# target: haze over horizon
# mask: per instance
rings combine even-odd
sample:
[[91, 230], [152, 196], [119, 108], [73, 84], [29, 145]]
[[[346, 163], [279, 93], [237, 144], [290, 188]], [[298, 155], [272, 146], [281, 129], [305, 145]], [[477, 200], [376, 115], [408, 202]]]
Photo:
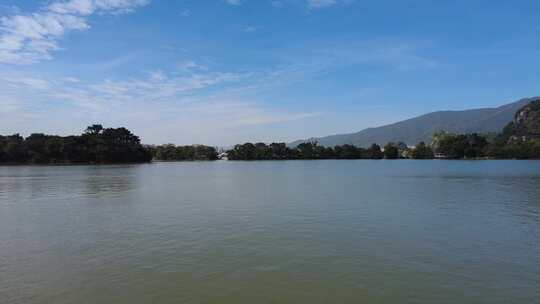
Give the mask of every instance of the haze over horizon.
[[125, 126], [141, 137], [144, 143], [206, 144], [224, 146], [249, 141], [288, 141], [334, 134], [355, 132], [365, 128], [378, 126], [434, 111], [494, 107], [526, 97], [537, 96], [539, 83], [540, 25], [536, 19], [540, 4], [536, 1], [497, 3], [487, 1], [440, 3], [428, 1], [294, 0], [216, 0], [194, 1], [121, 0], [20, 1], [5, 0], [0, 5], [0, 134], [43, 132], [64, 135], [81, 133], [86, 126], [95, 123], [113, 127]]

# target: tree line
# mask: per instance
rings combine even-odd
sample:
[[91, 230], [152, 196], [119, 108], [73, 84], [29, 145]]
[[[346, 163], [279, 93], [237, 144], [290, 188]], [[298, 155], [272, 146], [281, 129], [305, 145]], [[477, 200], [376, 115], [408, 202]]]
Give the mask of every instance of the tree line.
[[540, 100], [535, 100], [526, 105], [516, 112], [513, 121], [507, 124], [501, 133], [484, 135], [478, 134], [454, 134], [443, 132], [439, 132], [434, 135], [431, 146], [438, 156], [453, 159], [470, 159], [479, 158], [502, 159], [540, 159]]
[[455, 134], [440, 132], [434, 135], [432, 146], [434, 150], [445, 158], [452, 159], [473, 159], [477, 158], [500, 159], [540, 159], [540, 138], [527, 138], [514, 135], [516, 134], [513, 130], [513, 125], [511, 122], [500, 134], [494, 135], [464, 134]]
[[171, 161], [218, 160], [218, 154], [216, 148], [202, 145], [184, 146], [177, 146], [170, 144], [156, 146], [142, 145], [139, 137], [135, 135], [126, 128], [105, 128], [98, 123], [88, 127], [81, 135], [67, 136], [48, 135], [40, 133], [35, 133], [25, 138], [18, 134], [6, 136], [0, 136], [0, 163], [17, 164], [63, 164], [94, 163], [98, 164], [117, 163], [132, 163], [149, 162], [153, 160]]
[[319, 146], [317, 142], [303, 143], [295, 147], [290, 147], [283, 143], [273, 143], [269, 145], [263, 143], [236, 145], [232, 150], [228, 151], [228, 159], [233, 160], [273, 160], [296, 159], [394, 159], [402, 158], [423, 159], [441, 158], [446, 159], [540, 159], [540, 100], [535, 100], [517, 111], [513, 120], [498, 134], [455, 134], [442, 131], [434, 133], [431, 144], [420, 142], [416, 146], [410, 147], [403, 143], [387, 143], [382, 150], [377, 144], [373, 144], [368, 148], [363, 148], [352, 145], [343, 145], [332, 147]]
[[229, 160], [281, 160], [308, 159], [312, 160], [317, 159], [371, 159], [394, 158], [398, 158], [397, 151], [391, 151], [386, 148], [384, 153], [380, 146], [375, 144], [368, 148], [362, 148], [351, 145], [346, 145], [331, 147], [325, 147], [320, 145], [316, 142], [309, 142], [300, 144], [296, 147], [290, 147], [285, 143], [273, 143], [268, 145], [264, 143], [248, 143], [237, 145], [226, 153]]
[[283, 143], [273, 143], [268, 145], [264, 143], [248, 143], [237, 145], [227, 152], [229, 160], [298, 160], [307, 159], [311, 160], [322, 159], [401, 159], [405, 158], [414, 159], [432, 159], [436, 158], [453, 159], [540, 159], [540, 140], [536, 139], [522, 140], [512, 140], [512, 132], [507, 127], [502, 134], [495, 135], [491, 134], [485, 135], [475, 133], [469, 134], [457, 134], [442, 132], [434, 134], [432, 143], [428, 144], [421, 142], [415, 146], [409, 147], [403, 143], [388, 143], [382, 149], [378, 144], [373, 144], [368, 148], [363, 148], [348, 144], [331, 147], [324, 147], [315, 142], [302, 143], [295, 147], [290, 147]]
[[83, 134], [76, 136], [65, 136], [47, 135], [40, 133], [36, 133], [24, 138], [18, 134], [7, 136], [0, 136], [0, 163], [33, 163], [37, 164], [54, 163], [128, 163], [150, 162], [152, 158], [150, 151], [142, 145], [139, 138], [126, 128], [105, 128], [101, 125], [92, 125], [87, 128]]
[[[388, 143], [382, 148], [376, 144], [363, 148], [348, 144], [331, 147], [322, 146], [315, 142], [306, 142], [292, 148], [285, 143], [248, 143], [236, 145], [226, 153], [229, 160], [280, 160], [353, 159], [397, 159], [401, 158], [422, 159], [444, 158], [449, 159], [477, 159], [481, 158], [498, 159], [540, 159], [540, 126], [539, 119], [529, 113], [527, 124], [516, 122], [509, 123], [500, 134], [455, 134], [442, 131], [435, 133], [430, 144], [422, 142], [410, 148], [405, 143]], [[95, 124], [87, 128], [81, 135], [67, 136], [46, 135], [41, 133], [36, 133], [24, 138], [18, 134], [7, 136], [0, 136], [0, 163], [33, 163], [37, 164], [56, 163], [135, 163], [156, 160], [168, 161], [215, 160], [219, 158], [216, 148], [202, 145], [184, 146], [177, 146], [170, 144], [155, 146], [143, 146], [139, 138], [126, 128], [105, 128], [101, 125]], [[540, 112], [540, 102], [532, 105], [528, 108]]]
[[166, 145], [152, 146], [148, 146], [155, 160], [166, 161], [203, 161], [218, 160], [218, 154], [216, 148], [208, 146], [201, 145], [183, 146], [178, 146], [171, 144], [164, 144]]
[[83, 134], [65, 137], [35, 133], [25, 138], [18, 134], [7, 136], [0, 136], [0, 163], [17, 164], [71, 164], [94, 163], [98, 164], [119, 163], [134, 163], [149, 162], [153, 160], [174, 161], [203, 160], [218, 160], [217, 150], [213, 147], [200, 145], [186, 146], [177, 146], [170, 144], [155, 146], [146, 146], [141, 144], [140, 138], [124, 127], [116, 128], [105, 128], [99, 123], [86, 128]]

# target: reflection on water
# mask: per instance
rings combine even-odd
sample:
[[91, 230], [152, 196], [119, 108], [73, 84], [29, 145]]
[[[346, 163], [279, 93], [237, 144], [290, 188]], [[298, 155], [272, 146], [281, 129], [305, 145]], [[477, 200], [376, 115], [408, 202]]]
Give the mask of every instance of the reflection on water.
[[138, 167], [134, 166], [123, 167], [124, 170], [115, 170], [111, 171], [111, 168], [99, 167], [88, 167], [87, 170], [85, 180], [87, 190], [86, 194], [91, 195], [101, 195], [105, 194], [110, 195], [121, 195], [125, 192], [135, 189], [137, 186], [137, 172]]
[[100, 196], [114, 196], [121, 195], [125, 192], [133, 190], [138, 186], [137, 172], [142, 166], [130, 165], [124, 166], [16, 166], [0, 167], [0, 199], [7, 201], [16, 202], [27, 200], [43, 199], [47, 197], [64, 198], [72, 198], [95, 195]]
[[118, 166], [0, 167], [0, 303], [15, 303], [535, 303], [540, 297], [540, 162], [530, 161], [289, 161], [285, 162], [205, 162]]

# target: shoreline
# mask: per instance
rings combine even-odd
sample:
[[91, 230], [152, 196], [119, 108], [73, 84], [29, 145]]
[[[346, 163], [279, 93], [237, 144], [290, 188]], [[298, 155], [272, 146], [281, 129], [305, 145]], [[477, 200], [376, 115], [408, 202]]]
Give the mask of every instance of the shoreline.
[[102, 167], [125, 165], [143, 165], [148, 164], [171, 163], [193, 163], [202, 162], [206, 163], [217, 162], [272, 162], [305, 161], [393, 161], [461, 161], [475, 162], [480, 161], [540, 161], [540, 159], [517, 159], [481, 158], [477, 158], [473, 159], [470, 158], [466, 159], [282, 159], [242, 160], [176, 160], [178, 161], [170, 160], [165, 161], [159, 160], [147, 162], [114, 163], [34, 163], [0, 163], [0, 167], [63, 167], [86, 166], [104, 166]]

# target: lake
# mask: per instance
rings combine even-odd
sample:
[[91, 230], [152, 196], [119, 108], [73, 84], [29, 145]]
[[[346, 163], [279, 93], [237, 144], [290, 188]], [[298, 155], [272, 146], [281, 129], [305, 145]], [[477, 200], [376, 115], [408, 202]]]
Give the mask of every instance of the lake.
[[21, 303], [408, 303], [538, 303], [540, 299], [540, 161], [411, 161], [329, 160], [325, 161], [211, 162], [160, 163], [140, 165], [103, 166], [24, 166], [0, 167], [0, 303]]

